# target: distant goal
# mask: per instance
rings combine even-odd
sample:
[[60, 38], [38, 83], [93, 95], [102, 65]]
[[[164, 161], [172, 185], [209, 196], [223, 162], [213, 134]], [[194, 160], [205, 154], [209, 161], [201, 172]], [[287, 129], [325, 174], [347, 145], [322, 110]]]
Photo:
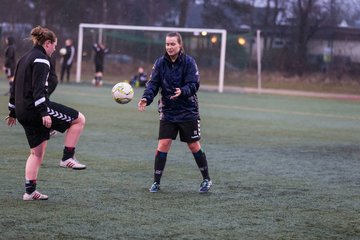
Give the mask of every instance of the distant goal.
[[203, 69], [209, 69], [217, 73], [208, 75], [212, 77], [217, 75], [215, 86], [217, 83], [219, 92], [223, 92], [224, 84], [225, 58], [227, 33], [225, 29], [188, 28], [164, 27], [142, 26], [120, 25], [96, 24], [81, 23], [79, 27], [77, 57], [76, 78], [76, 82], [82, 81], [82, 70], [84, 58], [90, 62], [91, 47], [94, 42], [104, 42], [110, 49], [112, 55], [110, 57], [119, 61], [125, 61], [128, 59], [141, 58], [152, 63], [165, 51], [165, 33], [175, 31], [182, 33], [186, 52], [195, 58], [199, 66], [201, 77], [202, 78]]

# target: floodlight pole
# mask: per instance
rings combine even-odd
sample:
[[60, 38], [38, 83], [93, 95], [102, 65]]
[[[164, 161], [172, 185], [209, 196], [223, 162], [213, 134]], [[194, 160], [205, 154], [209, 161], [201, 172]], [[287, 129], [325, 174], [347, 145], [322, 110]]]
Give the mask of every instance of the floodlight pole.
[[221, 45], [220, 61], [219, 72], [219, 88], [218, 90], [221, 94], [223, 91], [224, 85], [224, 81], [225, 63], [226, 46], [227, 32], [225, 31], [224, 30], [222, 34]]
[[260, 37], [261, 31], [259, 30], [257, 30], [257, 36], [256, 40], [257, 50], [257, 71], [258, 89], [258, 93], [261, 94], [262, 89], [261, 82], [262, 84], [261, 75], [261, 48]]

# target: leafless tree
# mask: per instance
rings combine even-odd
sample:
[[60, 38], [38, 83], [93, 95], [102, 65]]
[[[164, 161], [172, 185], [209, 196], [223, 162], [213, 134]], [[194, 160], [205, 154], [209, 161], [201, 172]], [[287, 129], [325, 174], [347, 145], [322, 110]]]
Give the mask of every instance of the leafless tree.
[[323, 11], [324, 1], [316, 0], [295, 0], [290, 3], [289, 11], [292, 16], [290, 23], [291, 31], [289, 31], [289, 43], [287, 47], [288, 53], [288, 57], [287, 62], [291, 64], [287, 69], [301, 76], [305, 69], [306, 63], [306, 59], [308, 52], [308, 45], [309, 41], [314, 35], [319, 28], [324, 22], [329, 14]]

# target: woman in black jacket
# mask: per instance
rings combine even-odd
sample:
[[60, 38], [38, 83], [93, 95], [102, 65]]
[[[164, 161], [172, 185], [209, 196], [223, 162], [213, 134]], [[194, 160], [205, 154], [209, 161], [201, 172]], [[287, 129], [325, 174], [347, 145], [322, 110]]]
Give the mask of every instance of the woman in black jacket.
[[81, 170], [86, 168], [86, 166], [78, 162], [75, 157], [75, 147], [83, 130], [85, 123], [85, 118], [83, 114], [72, 108], [50, 101], [49, 96], [48, 87], [52, 69], [50, 57], [55, 50], [57, 43], [57, 39], [54, 33], [50, 30], [39, 26], [31, 30], [31, 37], [34, 47], [23, 56], [19, 61], [17, 65], [14, 81], [14, 85], [12, 88], [8, 106], [10, 111], [9, 115], [6, 119], [8, 125], [12, 126], [16, 124], [16, 120], [23, 126], [30, 148], [30, 154], [27, 160], [25, 170], [25, 193], [22, 200], [47, 200], [48, 196], [37, 191], [36, 188], [39, 169], [44, 157], [49, 135], [51, 129], [61, 132], [66, 132], [65, 136], [64, 145], [63, 157], [60, 163], [61, 167]]

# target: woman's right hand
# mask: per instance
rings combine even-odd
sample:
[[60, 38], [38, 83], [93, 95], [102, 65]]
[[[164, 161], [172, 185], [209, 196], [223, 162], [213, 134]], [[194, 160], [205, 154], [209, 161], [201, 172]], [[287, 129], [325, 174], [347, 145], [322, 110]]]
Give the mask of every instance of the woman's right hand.
[[44, 116], [42, 117], [43, 125], [47, 128], [51, 128], [52, 122], [51, 117], [49, 116]]
[[138, 103], [138, 110], [142, 112], [143, 110], [144, 112], [147, 105], [147, 101], [146, 98], [142, 98]]
[[8, 126], [13, 127], [11, 126], [16, 125], [16, 118], [15, 118], [8, 116], [5, 118], [5, 120]]

